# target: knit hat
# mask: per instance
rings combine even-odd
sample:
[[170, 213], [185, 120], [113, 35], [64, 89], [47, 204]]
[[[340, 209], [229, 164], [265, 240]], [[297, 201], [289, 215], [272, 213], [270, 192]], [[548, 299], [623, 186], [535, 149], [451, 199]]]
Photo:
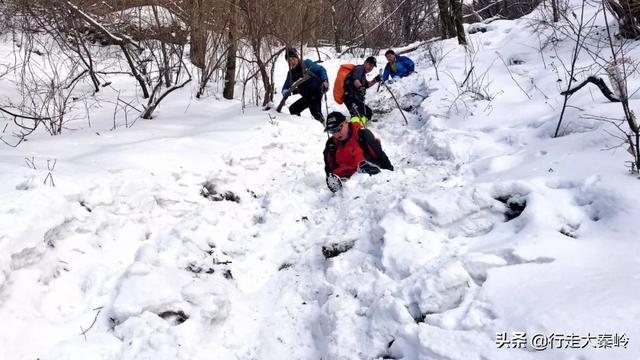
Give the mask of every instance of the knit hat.
[[299, 58], [297, 50], [294, 48], [287, 48], [285, 51], [285, 60], [287, 60], [291, 57]]
[[377, 62], [375, 57], [371, 56], [369, 57], [364, 61], [367, 63], [369, 63], [375, 67], [377, 66]]

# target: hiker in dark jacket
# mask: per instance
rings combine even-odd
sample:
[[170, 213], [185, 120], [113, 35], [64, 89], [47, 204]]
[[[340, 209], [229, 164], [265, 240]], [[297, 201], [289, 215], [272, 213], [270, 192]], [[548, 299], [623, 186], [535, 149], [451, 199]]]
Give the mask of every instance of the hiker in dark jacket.
[[[293, 103], [289, 108], [290, 113], [299, 116], [301, 112], [308, 108], [312, 116], [317, 120], [324, 123], [324, 119], [321, 110], [322, 95], [328, 90], [329, 86], [328, 77], [325, 68], [308, 59], [301, 62], [296, 49], [290, 48], [285, 51], [285, 57], [288, 63], [290, 69], [282, 89], [283, 96], [299, 93], [302, 97]], [[296, 89], [290, 90], [291, 86], [298, 80], [306, 75], [307, 79], [302, 82]]]
[[344, 104], [346, 105], [351, 116], [365, 117], [370, 121], [372, 117], [372, 109], [365, 105], [366, 89], [370, 87], [381, 80], [381, 76], [377, 75], [373, 80], [368, 81], [366, 77], [367, 73], [371, 72], [376, 65], [376, 59], [373, 57], [368, 57], [362, 65], [355, 66], [353, 70], [349, 73], [345, 79], [344, 88]]
[[381, 168], [393, 171], [393, 167], [378, 141], [370, 130], [363, 128], [359, 122], [349, 122], [341, 112], [332, 112], [327, 117], [327, 124], [325, 129], [331, 136], [327, 141], [323, 152], [325, 165], [326, 181], [329, 188], [333, 193], [341, 189], [342, 181], [358, 172], [374, 175], [380, 173]]
[[387, 81], [390, 77], [394, 78], [399, 77], [404, 77], [408, 75], [414, 71], [415, 65], [413, 61], [409, 58], [404, 56], [397, 56], [393, 50], [390, 49], [386, 51], [385, 56], [387, 58], [388, 62], [385, 67], [383, 77], [383, 81]]

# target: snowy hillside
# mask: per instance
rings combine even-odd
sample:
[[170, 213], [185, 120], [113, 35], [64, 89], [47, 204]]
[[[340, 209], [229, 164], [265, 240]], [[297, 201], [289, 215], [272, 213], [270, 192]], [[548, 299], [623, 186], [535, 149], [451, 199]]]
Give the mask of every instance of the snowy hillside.
[[[436, 72], [425, 45], [407, 54], [416, 61], [416, 73], [390, 85], [405, 109], [408, 126], [385, 88], [368, 90], [367, 99], [379, 120], [370, 124], [396, 169], [372, 177], [356, 173], [336, 195], [326, 188], [322, 152], [327, 135], [307, 111], [300, 117], [253, 108], [241, 109], [240, 101], [191, 98], [195, 90], [184, 88], [170, 95], [158, 108], [156, 118], [113, 129], [113, 109], [96, 109], [89, 124], [80, 120], [60, 136], [37, 135], [16, 147], [0, 146], [0, 359], [486, 359], [640, 359], [640, 244], [635, 223], [640, 216], [640, 178], [624, 166], [631, 158], [616, 136], [616, 126], [593, 117], [622, 118], [622, 107], [587, 87], [571, 97], [560, 137], [553, 138], [569, 78], [564, 69], [570, 63], [575, 40], [535, 25], [536, 11], [524, 19], [495, 21], [471, 36], [467, 52], [452, 39], [433, 44], [443, 56]], [[640, 108], [638, 73], [628, 79], [632, 109]], [[323, 61], [332, 82], [340, 64], [363, 59], [333, 59]], [[283, 84], [287, 67], [283, 58], [276, 69], [276, 85]], [[582, 67], [594, 62], [592, 53], [582, 52], [577, 63]], [[601, 27], [593, 41], [607, 39], [600, 16], [593, 23]], [[554, 37], [553, 44], [540, 51], [540, 40]], [[347, 109], [329, 100], [329, 111]], [[464, 81], [472, 65], [476, 71]], [[626, 55], [637, 60], [639, 51]], [[603, 47], [601, 58], [611, 56]], [[591, 74], [578, 74], [578, 82]]]

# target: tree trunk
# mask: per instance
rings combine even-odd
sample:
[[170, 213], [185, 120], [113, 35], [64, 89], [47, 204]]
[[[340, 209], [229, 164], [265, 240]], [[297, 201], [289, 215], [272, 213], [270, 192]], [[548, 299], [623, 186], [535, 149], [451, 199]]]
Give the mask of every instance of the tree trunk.
[[149, 98], [149, 93], [143, 76], [138, 72], [135, 64], [125, 45], [120, 43], [121, 52], [122, 51], [129, 65], [132, 74], [139, 84], [143, 93], [143, 98]]
[[225, 86], [223, 92], [223, 97], [226, 99], [233, 99], [236, 79], [236, 68], [237, 40], [237, 0], [234, 0], [232, 6], [230, 17], [228, 38], [229, 44], [229, 49], [227, 55], [225, 73]]
[[402, 22], [403, 20], [402, 27], [402, 43], [405, 44], [412, 42], [411, 29], [411, 23], [412, 17], [411, 15], [413, 2], [407, 2], [403, 5], [402, 12]]
[[634, 14], [633, 7], [635, 4], [637, 7], [636, 1], [624, 0], [618, 0], [623, 10], [624, 14], [622, 20], [624, 20], [620, 23], [621, 29], [621, 35], [623, 30], [623, 25], [626, 33], [622, 35], [628, 38], [636, 39], [639, 37], [640, 33], [636, 16], [634, 16], [638, 14]]
[[467, 45], [464, 29], [463, 22], [462, 5], [461, 0], [450, 0], [451, 2], [452, 17], [452, 21], [455, 25], [456, 30], [455, 33], [457, 35], [458, 41], [460, 45]]
[[438, 0], [439, 12], [440, 21], [441, 29], [441, 35], [443, 39], [447, 39], [455, 36], [456, 34], [454, 25], [452, 21], [450, 5], [448, 0]]
[[205, 69], [205, 65], [207, 34], [203, 17], [204, 6], [203, 5], [203, 0], [192, 0], [191, 6], [190, 27], [190, 58], [192, 63], [197, 67], [201, 69]]
[[331, 9], [331, 19], [333, 32], [334, 42], [334, 46], [337, 54], [341, 53], [340, 33], [339, 30], [337, 19], [335, 6], [336, 6], [335, 2], [331, 2], [333, 3], [330, 3]]
[[633, 3], [628, 0], [606, 0], [605, 3], [610, 11], [619, 23], [619, 34], [623, 37], [629, 39], [637, 39], [640, 35], [640, 29], [637, 23], [637, 19], [640, 18], [640, 14], [636, 13], [639, 17], [634, 16], [633, 7]]
[[340, 35], [338, 27], [335, 21], [335, 14], [332, 14], [333, 29], [334, 41], [334, 47], [336, 51], [336, 53], [340, 53], [342, 52], [340, 39]]
[[265, 92], [265, 96], [263, 100], [263, 107], [273, 100], [274, 89], [271, 83], [269, 75], [266, 68], [266, 64], [257, 56], [257, 62], [259, 69], [260, 74], [262, 79]]
[[551, 0], [552, 9], [553, 17], [553, 22], [558, 22], [559, 20], [559, 13], [558, 4], [558, 0]]

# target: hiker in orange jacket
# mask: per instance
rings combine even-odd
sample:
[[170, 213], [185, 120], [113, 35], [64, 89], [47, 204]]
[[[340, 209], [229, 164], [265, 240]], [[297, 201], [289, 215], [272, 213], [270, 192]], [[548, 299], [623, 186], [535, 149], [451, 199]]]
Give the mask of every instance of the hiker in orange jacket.
[[364, 63], [355, 67], [346, 78], [344, 84], [344, 103], [347, 107], [349, 112], [352, 116], [365, 117], [370, 121], [372, 117], [372, 112], [371, 108], [365, 105], [365, 101], [366, 89], [370, 87], [381, 80], [381, 76], [377, 75], [373, 80], [367, 80], [366, 75], [367, 73], [371, 72], [376, 65], [376, 58], [371, 56], [366, 59]]

